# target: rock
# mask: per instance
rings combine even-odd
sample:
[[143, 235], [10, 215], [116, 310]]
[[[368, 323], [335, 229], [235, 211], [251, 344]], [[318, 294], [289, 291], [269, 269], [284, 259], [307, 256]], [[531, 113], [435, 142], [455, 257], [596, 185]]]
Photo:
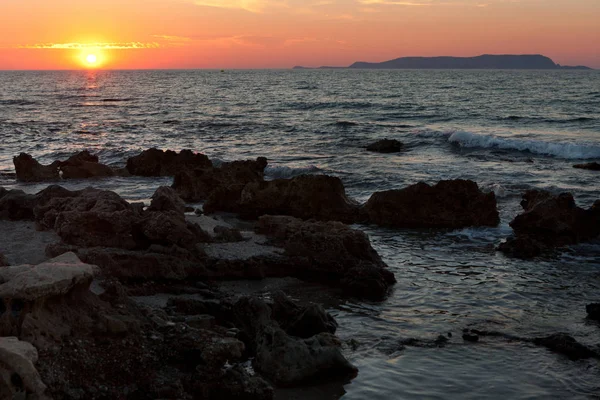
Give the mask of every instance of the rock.
[[525, 192], [521, 204], [525, 211], [517, 216], [510, 224], [513, 229], [515, 236], [498, 248], [507, 254], [522, 258], [530, 258], [552, 248], [579, 243], [596, 238], [600, 233], [600, 200], [587, 210], [577, 207], [571, 194], [565, 193], [555, 196], [546, 191], [533, 191]]
[[82, 151], [72, 156], [65, 161], [58, 160], [47, 166], [42, 165], [28, 154], [22, 153], [13, 159], [18, 181], [34, 182], [65, 179], [80, 179], [96, 177], [107, 177], [116, 175], [114, 170], [108, 166], [98, 162], [98, 157], [89, 153], [88, 151]]
[[228, 399], [251, 400], [274, 400], [274, 390], [266, 381], [257, 376], [249, 376], [247, 371], [240, 365], [237, 365], [232, 368], [228, 369], [222, 379], [210, 384], [199, 384], [191, 393], [202, 393], [208, 399]]
[[591, 303], [586, 306], [587, 317], [590, 319], [600, 321], [600, 303]]
[[216, 368], [221, 368], [226, 362], [240, 359], [245, 349], [244, 343], [236, 339], [227, 337], [225, 338], [213, 338], [212, 341], [201, 354], [201, 358], [210, 366]]
[[496, 201], [494, 193], [483, 193], [475, 182], [467, 180], [450, 180], [440, 182], [433, 186], [423, 183], [419, 183], [400, 190], [390, 190], [373, 194], [363, 208], [369, 222], [384, 226], [391, 226], [401, 228], [462, 228], [472, 226], [496, 226], [499, 222], [499, 216], [496, 206]]
[[241, 328], [249, 339], [250, 344], [256, 355], [254, 361], [255, 368], [279, 386], [296, 386], [317, 380], [328, 381], [338, 378], [356, 377], [357, 369], [346, 360], [340, 350], [340, 342], [332, 335], [328, 333], [321, 333], [306, 339], [288, 336], [271, 318], [271, 312], [269, 308], [263, 301], [256, 298], [244, 297], [235, 304], [234, 310]]
[[30, 155], [22, 152], [19, 156], [13, 158], [13, 162], [16, 170], [17, 180], [25, 182], [34, 182], [54, 180], [60, 180], [59, 169], [58, 171], [59, 166], [56, 162], [47, 166], [42, 165]]
[[313, 304], [303, 307], [297, 305], [281, 291], [278, 291], [273, 294], [274, 302], [272, 306], [272, 311], [273, 319], [290, 335], [304, 338], [308, 338], [323, 332], [334, 334], [338, 326], [335, 320], [321, 305]]
[[467, 333], [463, 333], [462, 337], [463, 339], [464, 340], [470, 342], [478, 342], [479, 340], [479, 336], [475, 334]]
[[15, 337], [0, 337], [0, 398], [5, 399], [11, 399], [18, 398], [17, 393], [25, 392], [29, 394], [28, 398], [33, 394], [39, 398], [43, 398], [46, 387], [34, 365], [38, 360], [38, 353], [36, 349], [32, 344], [22, 341]]
[[[385, 297], [389, 288], [396, 280], [376, 251], [372, 248], [368, 237], [364, 232], [352, 229], [342, 223], [334, 222], [303, 221], [293, 217], [277, 216], [262, 216], [258, 222], [257, 231], [266, 235], [285, 249], [285, 255], [290, 258], [287, 263], [291, 269], [287, 276], [295, 276], [302, 279], [322, 282], [340, 286], [347, 294], [375, 300], [379, 300]], [[358, 283], [352, 275], [369, 276], [362, 283]]]
[[558, 334], [554, 334], [547, 337], [533, 339], [534, 344], [546, 347], [553, 351], [564, 355], [573, 361], [595, 357], [599, 357], [597, 353], [585, 346], [579, 343], [572, 337], [565, 334], [560, 333]]
[[170, 187], [164, 186], [160, 186], [152, 196], [152, 200], [148, 211], [174, 211], [178, 213], [184, 213], [186, 208], [185, 204], [176, 192]]
[[0, 267], [4, 267], [9, 266], [9, 264], [5, 257], [1, 252], [0, 255]]
[[347, 197], [342, 183], [339, 178], [322, 175], [303, 175], [289, 179], [279, 179], [267, 182], [257, 182], [249, 183], [243, 188], [237, 209], [222, 210], [223, 206], [209, 198], [204, 207], [205, 212], [224, 211], [239, 212], [244, 218], [257, 218], [262, 215], [288, 215], [303, 219], [334, 220], [345, 222], [355, 222], [358, 214], [358, 205]]
[[140, 155], [129, 158], [127, 162], [127, 169], [132, 175], [147, 176], [173, 176], [182, 171], [208, 168], [212, 167], [212, 163], [205, 154], [194, 153], [190, 150], [183, 150], [179, 153], [169, 150], [165, 151], [152, 148], [144, 151]]
[[67, 253], [36, 266], [26, 265], [7, 267], [0, 269], [0, 299], [15, 299], [25, 301], [33, 301], [37, 299], [63, 295], [80, 285], [89, 285], [94, 275], [98, 271], [95, 266], [82, 263], [74, 253]]
[[399, 152], [403, 149], [404, 145], [397, 140], [391, 139], [383, 139], [369, 145], [366, 149], [369, 151], [383, 153], [392, 153]]
[[584, 169], [595, 171], [600, 171], [600, 163], [596, 162], [590, 162], [592, 163], [578, 164], [573, 166], [573, 168]]
[[0, 220], [33, 220], [34, 216], [34, 208], [36, 201], [35, 196], [27, 194], [20, 190], [12, 190], [8, 191], [4, 190], [0, 190]]
[[227, 190], [233, 190], [234, 187], [237, 192], [236, 201], [239, 201], [239, 195], [246, 184], [252, 182], [259, 182], [263, 181], [264, 171], [267, 165], [267, 159], [263, 157], [259, 157], [256, 161], [247, 160], [224, 163], [218, 168], [209, 168], [188, 170], [184, 170], [175, 175], [173, 187], [182, 198], [187, 201], [194, 202], [202, 201], [208, 199], [213, 192], [218, 189]]
[[218, 225], [213, 228], [215, 234], [215, 238], [214, 238], [216, 242], [240, 242], [245, 240], [241, 233], [239, 229], [235, 228], [230, 228]]

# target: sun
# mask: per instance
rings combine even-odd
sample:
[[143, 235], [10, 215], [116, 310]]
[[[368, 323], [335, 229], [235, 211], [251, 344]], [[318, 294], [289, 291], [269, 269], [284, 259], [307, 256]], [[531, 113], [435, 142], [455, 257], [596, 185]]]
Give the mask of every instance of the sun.
[[88, 54], [86, 57], [86, 62], [91, 65], [93, 65], [97, 63], [98, 59], [96, 55], [94, 54]]

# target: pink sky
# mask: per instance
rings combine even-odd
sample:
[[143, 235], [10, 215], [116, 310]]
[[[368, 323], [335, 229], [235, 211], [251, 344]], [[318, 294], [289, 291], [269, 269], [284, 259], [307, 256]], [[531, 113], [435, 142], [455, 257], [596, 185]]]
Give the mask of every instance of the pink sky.
[[2, 0], [0, 4], [0, 69], [70, 69], [86, 67], [85, 58], [88, 54], [97, 54], [99, 62], [94, 67], [121, 69], [152, 68], [288, 68], [295, 65], [316, 66], [323, 65], [346, 66], [355, 61], [382, 61], [404, 56], [473, 56], [483, 54], [543, 54], [564, 65], [585, 65], [600, 69], [600, 0], [262, 0], [100, 0]]

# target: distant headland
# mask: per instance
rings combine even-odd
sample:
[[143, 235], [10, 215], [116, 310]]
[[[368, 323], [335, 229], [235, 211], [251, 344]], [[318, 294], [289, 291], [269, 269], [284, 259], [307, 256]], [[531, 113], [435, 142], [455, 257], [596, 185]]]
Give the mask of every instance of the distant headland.
[[[403, 57], [378, 63], [364, 62], [356, 62], [347, 67], [333, 67], [323, 66], [318, 69], [336, 69], [340, 68], [345, 69], [527, 69], [560, 70], [591, 70], [591, 68], [583, 66], [561, 66], [548, 57], [541, 55], [481, 55], [474, 57], [452, 57], [448, 56], [434, 57]], [[297, 66], [293, 69], [308, 69], [305, 67]]]

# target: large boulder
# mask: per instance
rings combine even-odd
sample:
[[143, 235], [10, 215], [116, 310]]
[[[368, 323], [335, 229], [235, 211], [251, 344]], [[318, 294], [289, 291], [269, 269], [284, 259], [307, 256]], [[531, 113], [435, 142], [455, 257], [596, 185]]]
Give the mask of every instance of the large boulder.
[[524, 212], [513, 219], [510, 224], [514, 232], [514, 237], [510, 238], [504, 243], [500, 245], [499, 249], [509, 255], [521, 258], [531, 258], [553, 248], [574, 244], [594, 239], [600, 235], [600, 201], [596, 202], [590, 209], [586, 210], [577, 206], [572, 195], [568, 193], [564, 193], [557, 196], [545, 191], [532, 190], [526, 192], [521, 203]]
[[235, 187], [237, 194], [237, 200], [239, 201], [241, 191], [246, 184], [252, 182], [259, 182], [263, 181], [264, 175], [264, 170], [267, 165], [267, 159], [263, 157], [259, 157], [256, 161], [249, 160], [224, 163], [218, 168], [211, 167], [202, 169], [184, 170], [175, 175], [173, 187], [184, 200], [191, 202], [196, 202], [206, 200], [217, 188], [230, 189]]
[[[339, 178], [323, 175], [303, 175], [289, 179], [279, 179], [271, 181], [253, 182], [246, 185], [241, 192], [238, 208], [222, 211], [237, 211], [245, 218], [256, 218], [262, 215], [288, 215], [303, 219], [334, 220], [345, 222], [356, 222], [359, 206], [347, 197], [342, 183]], [[220, 203], [209, 198], [204, 207], [206, 212], [221, 211], [222, 207]]]
[[586, 305], [586, 307], [587, 317], [592, 320], [595, 320], [600, 321], [600, 303], [593, 303]]
[[164, 186], [160, 186], [153, 195], [149, 209], [149, 211], [174, 211], [180, 213], [184, 213], [186, 208], [184, 201], [180, 198], [178, 194], [170, 187]]
[[178, 153], [170, 150], [165, 151], [151, 148], [134, 157], [129, 158], [127, 162], [127, 169], [132, 175], [147, 176], [173, 176], [182, 171], [208, 168], [212, 167], [212, 163], [205, 154], [194, 153], [190, 150], [183, 150]]
[[312, 304], [305, 306], [300, 306], [293, 301], [281, 291], [276, 291], [273, 295], [272, 314], [273, 318], [289, 335], [304, 338], [308, 338], [320, 333], [326, 332], [334, 334], [338, 325], [334, 318], [319, 304]]
[[30, 395], [26, 398], [33, 398], [33, 394], [37, 399], [42, 399], [46, 390], [46, 386], [42, 381], [40, 375], [34, 366], [38, 359], [38, 353], [35, 347], [28, 342], [22, 341], [15, 337], [0, 337], [0, 398], [5, 399], [11, 399], [20, 398], [19, 393], [25, 393]]
[[296, 386], [315, 381], [328, 381], [356, 376], [358, 370], [345, 359], [340, 350], [340, 342], [331, 333], [320, 333], [306, 339], [289, 336], [272, 318], [270, 308], [260, 299], [249, 297], [244, 297], [235, 304], [234, 311], [240, 327], [248, 339], [248, 344], [251, 350], [255, 354], [254, 365], [257, 370], [280, 386]]
[[29, 154], [23, 153], [13, 159], [16, 171], [17, 179], [21, 181], [32, 182], [66, 179], [80, 179], [98, 177], [108, 177], [117, 175], [117, 171], [106, 165], [99, 163], [98, 157], [84, 150], [72, 156], [65, 161], [58, 160], [47, 166], [42, 165]]
[[368, 237], [364, 232], [352, 229], [339, 222], [302, 221], [296, 218], [284, 216], [263, 216], [258, 221], [257, 232], [268, 236], [275, 244], [284, 248], [290, 275], [296, 276], [302, 279], [328, 283], [340, 287], [349, 295], [376, 300], [380, 300], [386, 296], [392, 284], [396, 282], [393, 273], [388, 270], [386, 265], [371, 245]]
[[499, 222], [499, 216], [496, 206], [496, 199], [494, 193], [483, 193], [475, 182], [468, 180], [450, 180], [440, 182], [432, 186], [425, 183], [419, 183], [400, 190], [392, 190], [374, 193], [363, 208], [369, 222], [384, 226], [391, 226], [401, 228], [450, 228], [454, 229], [472, 226], [496, 226]]
[[369, 151], [383, 153], [392, 153], [399, 152], [403, 149], [404, 145], [400, 141], [393, 139], [382, 139], [367, 146], [366, 149]]

